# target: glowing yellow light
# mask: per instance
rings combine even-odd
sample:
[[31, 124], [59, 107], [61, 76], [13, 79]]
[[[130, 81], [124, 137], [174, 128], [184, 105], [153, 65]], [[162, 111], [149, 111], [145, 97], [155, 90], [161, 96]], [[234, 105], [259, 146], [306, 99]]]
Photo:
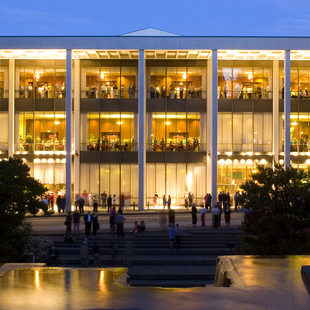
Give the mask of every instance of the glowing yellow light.
[[298, 123], [296, 122], [292, 122], [291, 125], [294, 126], [298, 125]]
[[123, 125], [123, 122], [122, 121], [118, 121], [117, 124], [119, 125]]
[[103, 80], [105, 77], [104, 73], [103, 72], [100, 74], [100, 78]]
[[39, 274], [39, 270], [35, 270], [35, 286], [38, 290], [40, 287], [40, 283]]
[[193, 176], [191, 171], [188, 171], [187, 176], [187, 190], [189, 190], [190, 192], [193, 182]]
[[183, 74], [183, 79], [185, 80], [187, 77], [186, 73]]
[[169, 121], [165, 122], [165, 125], [171, 125], [171, 123], [172, 122]]
[[60, 120], [59, 122], [58, 120], [54, 122], [56, 124], [54, 125], [59, 125], [60, 124]]
[[40, 76], [39, 72], [38, 74], [37, 72], [35, 75], [37, 82], [39, 80]]
[[249, 73], [248, 78], [250, 80], [252, 80], [253, 76], [253, 74], [251, 73]]

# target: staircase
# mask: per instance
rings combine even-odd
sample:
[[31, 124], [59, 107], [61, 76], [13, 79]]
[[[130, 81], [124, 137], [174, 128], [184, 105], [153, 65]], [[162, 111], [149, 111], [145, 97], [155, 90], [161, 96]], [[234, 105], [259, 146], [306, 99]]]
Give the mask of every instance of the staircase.
[[[95, 237], [91, 236], [88, 241], [88, 246], [91, 248], [95, 240], [101, 249], [102, 267], [106, 266], [110, 267], [123, 266], [128, 267], [128, 281], [131, 286], [186, 287], [203, 286], [213, 283], [216, 265], [216, 260], [217, 256], [228, 255], [232, 254], [232, 249], [236, 244], [240, 244], [238, 237], [243, 233], [236, 228], [226, 227], [222, 227], [217, 229], [208, 228], [204, 229], [194, 229], [185, 230], [181, 240], [181, 249], [170, 249], [168, 246], [168, 232], [147, 232], [135, 235], [131, 233], [127, 233], [124, 238], [118, 239], [109, 232], [100, 234]], [[84, 236], [74, 237], [74, 242], [69, 244], [64, 243], [62, 235], [51, 236], [54, 241], [56, 247], [59, 253], [59, 265], [65, 267], [75, 267], [80, 266], [79, 250], [80, 246], [84, 239]], [[90, 253], [89, 260], [92, 267], [92, 257]]]

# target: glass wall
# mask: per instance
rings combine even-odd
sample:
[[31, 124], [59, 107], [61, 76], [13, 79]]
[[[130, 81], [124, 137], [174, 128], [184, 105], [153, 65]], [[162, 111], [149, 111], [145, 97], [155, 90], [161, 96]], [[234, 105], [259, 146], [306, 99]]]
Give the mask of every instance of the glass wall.
[[272, 152], [272, 113], [241, 113], [219, 112], [218, 115], [218, 152]]
[[0, 60], [0, 98], [8, 98], [8, 88], [9, 90], [8, 81], [9, 80], [8, 73], [8, 60]]
[[88, 60], [81, 60], [81, 98], [103, 98], [108, 99], [131, 98], [137, 98], [138, 91], [137, 86], [137, 61], [120, 61]]
[[138, 205], [138, 165], [134, 164], [101, 164], [97, 163], [93, 164], [84, 163], [80, 165], [80, 195], [85, 191], [101, 198], [100, 194], [101, 194], [105, 191], [109, 197], [109, 195], [116, 195], [117, 199], [117, 204], [119, 204], [120, 199], [124, 198], [123, 203], [125, 205]]
[[[295, 99], [299, 98], [300, 99], [310, 99], [310, 92], [309, 94], [310, 87], [310, 62], [306, 61], [291, 61], [291, 72], [290, 76], [291, 80], [291, 88], [290, 92], [291, 98]], [[284, 74], [283, 61], [280, 64], [280, 98], [284, 100]]]
[[268, 62], [269, 61], [219, 61], [218, 70], [218, 99], [272, 99], [272, 61]]
[[[81, 117], [81, 126], [82, 130], [87, 132], [82, 132], [81, 139], [81, 149], [91, 151], [134, 151], [134, 113], [117, 113], [102, 112], [98, 113], [87, 113], [87, 120], [85, 116]], [[87, 125], [84, 123], [87, 122]]]
[[181, 62], [178, 63], [179, 66], [171, 66], [172, 62], [168, 63], [158, 62], [158, 66], [151, 66], [147, 68], [147, 97], [153, 99], [165, 98], [172, 99], [195, 99], [206, 98], [206, 62], [196, 62], [196, 65], [190, 65], [190, 62], [183, 61], [184, 65], [183, 67]]
[[[290, 150], [292, 152], [310, 152], [310, 113], [290, 113], [290, 141], [291, 145]], [[281, 147], [281, 151], [284, 152], [284, 117], [283, 113], [280, 113], [280, 131], [279, 139]]]
[[0, 112], [0, 122], [1, 126], [0, 135], [0, 152], [7, 151], [8, 149], [8, 113], [6, 112]]
[[32, 151], [41, 152], [64, 153], [65, 149], [65, 130], [66, 122], [64, 113], [44, 112], [20, 112], [15, 114], [15, 151], [20, 152], [34, 152]]
[[35, 98], [39, 99], [46, 98], [65, 98], [65, 60], [16, 60], [16, 71], [15, 86], [16, 92], [15, 94], [16, 98]]
[[235, 160], [233, 161], [229, 159], [225, 161], [223, 159], [218, 162], [218, 167], [217, 169], [218, 173], [217, 178], [218, 176], [218, 191], [228, 191], [232, 195], [237, 191], [239, 191], [241, 185], [246, 181], [251, 179], [251, 174], [256, 171], [256, 164], [252, 159], [244, 160], [239, 160], [241, 161]]
[[203, 199], [206, 194], [206, 166], [202, 163], [193, 164], [177, 163], [172, 164], [156, 163], [148, 163], [146, 166], [146, 188], [147, 202], [150, 206], [154, 206], [154, 195], [157, 194], [159, 198], [158, 206], [162, 207], [162, 199], [163, 195], [170, 195], [172, 199], [172, 207], [177, 206], [184, 206], [185, 200], [185, 195], [190, 192], [192, 192], [194, 196], [194, 202], [200, 205], [203, 201]]
[[199, 151], [200, 147], [200, 114], [195, 112], [189, 113], [180, 112], [178, 113], [171, 113], [167, 114], [163, 113], [153, 113], [152, 118], [152, 151], [171, 151]]

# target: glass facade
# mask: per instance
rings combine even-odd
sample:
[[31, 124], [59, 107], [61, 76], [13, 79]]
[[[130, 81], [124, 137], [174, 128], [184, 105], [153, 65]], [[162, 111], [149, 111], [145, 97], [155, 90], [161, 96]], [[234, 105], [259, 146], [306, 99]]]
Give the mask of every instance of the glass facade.
[[199, 151], [200, 147], [200, 117], [199, 113], [171, 113], [167, 114], [159, 113], [153, 113], [152, 118], [152, 150], [155, 151], [170, 151], [168, 152], [177, 151]]
[[[87, 120], [86, 135], [82, 133], [82, 138], [81, 149], [91, 151], [133, 151], [135, 142], [134, 135], [134, 113], [122, 113], [102, 112], [100, 113], [87, 113]], [[82, 115], [81, 122], [82, 122], [81, 126], [82, 130], [85, 130], [85, 123], [86, 119]], [[85, 138], [88, 140], [85, 142]]]
[[118, 61], [90, 60], [92, 61], [85, 60], [81, 60], [81, 98], [105, 98], [103, 99], [137, 98], [137, 61], [132, 61], [122, 62]]
[[38, 99], [55, 98], [65, 98], [66, 87], [65, 84], [65, 60], [16, 60], [16, 77], [15, 94], [16, 98], [34, 98]]
[[247, 152], [272, 152], [272, 113], [240, 113], [218, 112], [218, 152], [232, 152], [236, 153]]
[[1, 126], [0, 135], [0, 152], [4, 152], [8, 150], [8, 113], [6, 112], [0, 112], [0, 122]]
[[82, 163], [80, 166], [80, 193], [86, 192], [95, 195], [98, 197], [105, 191], [108, 196], [116, 195], [118, 205], [120, 199], [124, 198], [123, 204], [126, 206], [129, 205], [138, 204], [138, 165], [134, 164], [111, 164], [93, 163], [95, 164]]
[[59, 152], [64, 153], [65, 149], [65, 130], [66, 122], [64, 113], [56, 112], [20, 112], [15, 114], [15, 151], [22, 152], [45, 152], [54, 153]]
[[184, 61], [184, 67], [180, 62], [178, 66], [171, 66], [165, 63], [165, 66], [161, 66], [162, 62], [159, 62], [157, 66], [151, 66], [147, 68], [147, 74], [148, 78], [147, 85], [147, 94], [148, 98], [155, 99], [165, 98], [172, 99], [195, 99], [206, 98], [206, 61], [202, 67], [199, 63], [194, 66]]
[[9, 78], [8, 73], [8, 60], [0, 60], [0, 98], [8, 98], [8, 88], [9, 90], [8, 82]]
[[154, 195], [157, 194], [159, 198], [158, 205], [162, 207], [162, 199], [163, 195], [170, 195], [172, 200], [172, 206], [184, 206], [185, 195], [190, 192], [192, 192], [194, 196], [194, 202], [200, 205], [201, 204], [206, 193], [206, 166], [202, 163], [193, 164], [177, 163], [148, 163], [146, 166], [147, 181], [146, 182], [146, 190], [147, 202], [150, 206], [154, 204]]
[[218, 74], [218, 99], [272, 99], [272, 62], [248, 61], [219, 61]]

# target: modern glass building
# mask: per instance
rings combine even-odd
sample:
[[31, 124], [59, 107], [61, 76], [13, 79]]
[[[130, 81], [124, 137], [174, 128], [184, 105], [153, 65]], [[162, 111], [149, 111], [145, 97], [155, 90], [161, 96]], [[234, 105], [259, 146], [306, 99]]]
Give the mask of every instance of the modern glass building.
[[29, 166], [33, 175], [53, 191], [65, 190], [68, 198], [85, 191], [98, 195], [104, 191], [108, 194], [127, 197], [127, 203], [138, 205], [140, 210], [152, 203], [156, 192], [159, 197], [171, 195], [173, 205], [184, 206], [184, 194], [191, 191], [199, 205], [208, 191], [214, 198], [219, 190], [234, 192], [255, 170], [258, 163], [272, 167], [276, 162], [304, 169], [310, 165], [310, 38], [300, 37], [194, 37], [180, 36], [152, 29], [144, 30], [120, 36], [84, 37], [0, 37], [0, 156], [2, 161], [11, 156], [22, 158]]

